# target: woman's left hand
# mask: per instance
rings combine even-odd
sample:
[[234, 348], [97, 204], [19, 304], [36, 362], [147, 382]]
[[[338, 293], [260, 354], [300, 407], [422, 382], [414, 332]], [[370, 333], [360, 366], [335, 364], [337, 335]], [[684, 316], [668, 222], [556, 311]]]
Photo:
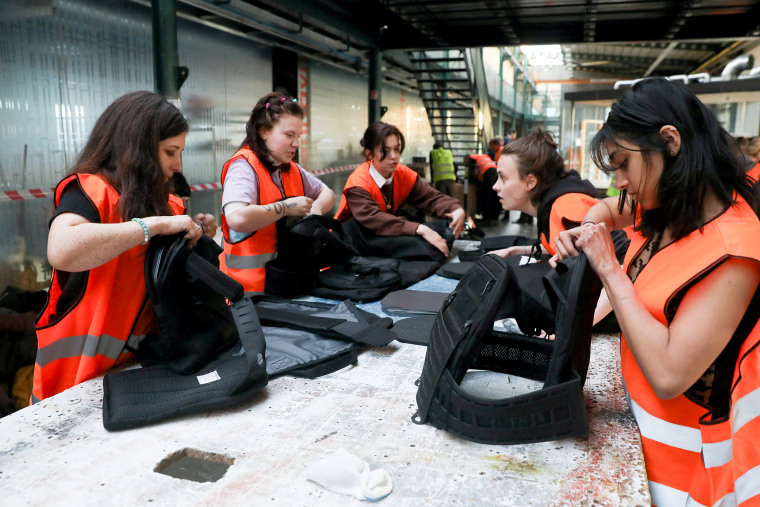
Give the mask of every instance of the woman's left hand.
[[214, 238], [217, 232], [217, 224], [214, 215], [211, 214], [197, 213], [193, 219], [195, 223], [201, 226], [202, 232], [212, 238]]
[[580, 236], [574, 245], [587, 256], [590, 265], [595, 272], [600, 276], [607, 271], [611, 269], [620, 269], [620, 265], [615, 254], [614, 244], [606, 224], [602, 223], [599, 224], [589, 224], [583, 227]]
[[449, 225], [454, 229], [454, 237], [458, 238], [462, 231], [464, 226], [465, 213], [462, 208], [458, 208], [451, 212], [444, 214], [444, 216], [452, 220]]

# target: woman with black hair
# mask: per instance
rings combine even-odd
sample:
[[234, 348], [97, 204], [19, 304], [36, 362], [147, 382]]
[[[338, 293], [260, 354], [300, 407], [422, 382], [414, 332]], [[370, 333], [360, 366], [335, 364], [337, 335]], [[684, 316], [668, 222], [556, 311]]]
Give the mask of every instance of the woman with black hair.
[[138, 344], [153, 328], [152, 314], [147, 298], [144, 279], [144, 260], [147, 244], [152, 236], [184, 233], [192, 246], [205, 231], [212, 236], [217, 232], [213, 214], [197, 214], [193, 219], [185, 214], [181, 199], [169, 193], [172, 175], [182, 169], [181, 160], [188, 124], [178, 109], [161, 96], [150, 92], [131, 92], [117, 99], [104, 111], [95, 124], [85, 146], [69, 174], [55, 189], [55, 213], [51, 220], [48, 241], [48, 260], [54, 269], [47, 303], [36, 322], [38, 345], [33, 384], [32, 402], [39, 401], [95, 376], [131, 358]]
[[275, 222], [286, 216], [304, 217], [309, 214], [323, 214], [332, 210], [335, 200], [335, 194], [318, 179], [292, 160], [298, 148], [303, 127], [303, 111], [300, 105], [291, 98], [279, 92], [272, 92], [261, 98], [254, 107], [246, 126], [246, 136], [237, 152], [224, 164], [221, 179], [224, 190], [222, 201], [222, 228], [224, 235], [224, 254], [221, 260], [221, 269], [244, 285], [247, 296], [263, 293], [265, 282], [265, 264], [277, 256], [277, 233]]
[[464, 226], [465, 213], [458, 201], [436, 190], [418, 176], [415, 171], [399, 162], [406, 144], [404, 136], [396, 126], [381, 122], [376, 122], [367, 128], [360, 143], [364, 151], [365, 162], [355, 169], [347, 180], [335, 218], [344, 221], [353, 218], [369, 232], [378, 236], [419, 236], [445, 255], [449, 253], [448, 245], [441, 235], [426, 225], [409, 220], [396, 214], [402, 206], [407, 205], [433, 216], [449, 219], [454, 237], [458, 237]]
[[[578, 226], [589, 209], [598, 202], [594, 185], [587, 180], [583, 180], [575, 170], [566, 171], [563, 160], [557, 149], [557, 145], [549, 132], [537, 127], [527, 135], [503, 146], [497, 167], [497, 180], [493, 187], [503, 208], [507, 210], [516, 210], [538, 218], [538, 241], [533, 250], [541, 250], [552, 255], [556, 253], [553, 247], [554, 241], [560, 232]], [[505, 257], [512, 255], [528, 255], [531, 250], [529, 246], [515, 246], [490, 252]]]
[[[614, 173], [621, 195], [617, 206], [611, 197], [590, 209], [581, 227], [560, 234], [556, 246], [559, 260], [583, 251], [604, 285], [622, 331], [621, 364], [630, 405], [640, 429], [651, 494], [654, 505], [718, 505], [757, 505], [760, 500], [760, 409], [760, 292], [760, 222], [757, 217], [758, 201], [737, 158], [734, 142], [713, 114], [689, 90], [659, 77], [638, 82], [612, 108], [607, 120], [590, 144], [594, 161], [606, 172]], [[635, 231], [623, 266], [616, 260], [609, 231], [635, 223]]]

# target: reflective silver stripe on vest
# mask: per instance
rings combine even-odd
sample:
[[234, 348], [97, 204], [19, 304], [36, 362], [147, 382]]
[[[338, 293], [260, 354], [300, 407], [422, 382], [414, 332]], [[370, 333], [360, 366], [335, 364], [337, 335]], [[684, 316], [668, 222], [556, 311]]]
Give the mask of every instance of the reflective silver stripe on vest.
[[735, 490], [736, 500], [740, 503], [744, 502], [760, 494], [760, 465], [759, 465], [749, 470], [735, 481]]
[[718, 467], [724, 465], [732, 460], [732, 440], [728, 439], [717, 443], [704, 443], [702, 452], [704, 463], [706, 468]]
[[130, 349], [137, 350], [139, 346], [139, 344], [148, 336], [146, 335], [131, 335], [127, 341], [127, 347], [132, 348]]
[[701, 505], [692, 501], [692, 503], [687, 503], [690, 499], [687, 492], [676, 489], [653, 481], [649, 481], [649, 487], [652, 504], [662, 507], [693, 505], [694, 507]]
[[629, 396], [629, 404], [640, 430], [642, 436], [669, 446], [695, 452], [700, 452], [702, 447], [701, 434], [698, 429], [680, 425], [660, 419], [648, 413]]
[[259, 269], [264, 268], [266, 263], [276, 258], [276, 252], [272, 253], [268, 253], [255, 255], [233, 255], [225, 252], [225, 262], [227, 267], [231, 269]]
[[38, 349], [36, 361], [39, 366], [43, 367], [59, 359], [77, 357], [83, 356], [88, 357], [94, 357], [98, 355], [104, 356], [110, 359], [116, 360], [123, 352], [126, 344], [124, 341], [108, 335], [97, 336], [89, 335], [79, 335], [81, 336], [68, 337], [60, 339], [44, 347]]
[[732, 433], [735, 434], [743, 425], [760, 416], [760, 388], [758, 388], [744, 396], [733, 405], [732, 412], [733, 425], [732, 426]]
[[262, 295], [266, 292], [263, 291], [245, 291], [244, 294], [245, 297], [248, 297]]

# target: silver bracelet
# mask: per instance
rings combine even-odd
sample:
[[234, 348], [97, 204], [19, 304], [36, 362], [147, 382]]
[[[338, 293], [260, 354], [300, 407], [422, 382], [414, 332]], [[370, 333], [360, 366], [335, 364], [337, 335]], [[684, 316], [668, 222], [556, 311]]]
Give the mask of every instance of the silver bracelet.
[[145, 223], [141, 218], [132, 218], [132, 221], [137, 222], [141, 227], [143, 231], [144, 235], [144, 241], [140, 244], [142, 245], [147, 245], [150, 239], [150, 232], [148, 227]]

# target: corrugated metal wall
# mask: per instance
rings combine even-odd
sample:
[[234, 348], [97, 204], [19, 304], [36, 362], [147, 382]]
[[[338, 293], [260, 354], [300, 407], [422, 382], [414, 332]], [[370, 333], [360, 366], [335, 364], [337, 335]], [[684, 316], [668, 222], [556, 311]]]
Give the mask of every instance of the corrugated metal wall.
[[[153, 77], [150, 9], [124, 0], [3, 0], [3, 15], [0, 19], [0, 191], [40, 188], [47, 193], [64, 176], [81, 148], [98, 116], [112, 100], [131, 90], [153, 90]], [[177, 26], [180, 62], [191, 70], [181, 90], [183, 107], [191, 125], [183, 158], [184, 172], [190, 184], [218, 182], [222, 165], [242, 141], [245, 123], [256, 100], [271, 90], [271, 48], [180, 19]], [[363, 161], [359, 141], [367, 123], [367, 78], [312, 61], [304, 61], [310, 75], [308, 153], [303, 164], [311, 171]], [[44, 286], [48, 214], [52, 207], [52, 198], [0, 201], [0, 237], [8, 239], [0, 242], [0, 289], [19, 278], [19, 264], [35, 265], [40, 286]], [[434, 140], [420, 98], [395, 87], [383, 86], [382, 103], [389, 108], [382, 120], [397, 124], [408, 139], [403, 161], [410, 164], [413, 156], [427, 156]], [[189, 210], [219, 213], [220, 191], [195, 191]], [[324, 175], [325, 182], [339, 194], [349, 173]]]

